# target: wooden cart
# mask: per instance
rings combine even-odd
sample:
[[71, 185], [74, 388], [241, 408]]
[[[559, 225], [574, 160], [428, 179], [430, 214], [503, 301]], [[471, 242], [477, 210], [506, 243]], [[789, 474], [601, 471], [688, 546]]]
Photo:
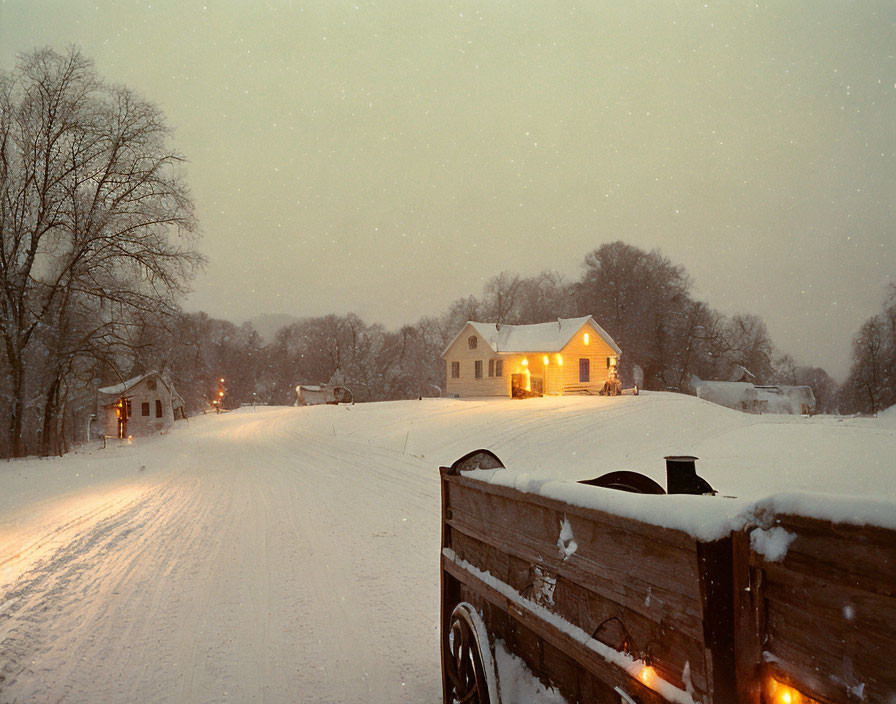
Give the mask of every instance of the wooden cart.
[[[743, 527], [712, 540], [700, 540], [685, 532], [489, 482], [465, 470], [499, 468], [501, 462], [487, 451], [478, 451], [441, 470], [442, 496], [441, 611], [444, 703], [514, 704], [503, 698], [493, 653], [499, 647], [522, 659], [530, 671], [571, 703], [700, 703], [780, 704], [896, 702], [896, 600], [896, 530], [818, 520], [769, 510], [756, 512]], [[581, 486], [576, 492], [605, 492], [609, 489]], [[768, 545], [786, 548], [783, 556], [771, 555]], [[631, 497], [635, 500], [663, 501], [665, 497]], [[719, 497], [702, 497], [701, 501], [727, 501]]]

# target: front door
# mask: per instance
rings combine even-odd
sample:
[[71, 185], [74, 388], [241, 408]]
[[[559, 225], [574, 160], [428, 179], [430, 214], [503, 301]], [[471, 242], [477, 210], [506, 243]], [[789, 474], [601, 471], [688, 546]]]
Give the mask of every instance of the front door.
[[556, 365], [551, 365], [546, 368], [546, 385], [545, 392], [548, 394], [558, 395], [562, 393], [562, 370], [560, 366]]

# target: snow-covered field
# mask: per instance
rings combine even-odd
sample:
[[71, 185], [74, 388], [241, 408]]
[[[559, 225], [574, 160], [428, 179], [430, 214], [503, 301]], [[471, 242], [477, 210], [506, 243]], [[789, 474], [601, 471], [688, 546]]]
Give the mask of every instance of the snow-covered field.
[[664, 484], [664, 454], [699, 455], [698, 472], [722, 493], [756, 500], [779, 491], [806, 491], [874, 499], [889, 515], [896, 515], [896, 412], [869, 419], [745, 415], [686, 396], [648, 392], [638, 397], [507, 400], [429, 400], [333, 407], [252, 409], [191, 419], [168, 435], [103, 450], [82, 451], [60, 459], [0, 463], [0, 702], [438, 702], [441, 696], [438, 654], [439, 467], [480, 446], [494, 450], [509, 468], [534, 475], [583, 480], [618, 468], [645, 472]]

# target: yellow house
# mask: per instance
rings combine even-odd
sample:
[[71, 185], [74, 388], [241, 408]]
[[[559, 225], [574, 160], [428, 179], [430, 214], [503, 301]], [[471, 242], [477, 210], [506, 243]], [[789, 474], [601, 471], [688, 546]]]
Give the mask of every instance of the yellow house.
[[599, 393], [607, 380], [616, 379], [616, 370], [621, 350], [613, 340], [590, 316], [530, 325], [509, 325], [469, 321], [442, 353], [447, 373], [446, 395], [461, 397], [484, 396], [523, 396], [543, 394]]

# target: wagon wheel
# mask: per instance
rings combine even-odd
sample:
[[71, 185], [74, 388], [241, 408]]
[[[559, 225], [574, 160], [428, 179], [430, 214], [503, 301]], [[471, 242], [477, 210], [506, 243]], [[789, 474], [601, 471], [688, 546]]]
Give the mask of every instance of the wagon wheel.
[[[481, 642], [480, 637], [484, 630], [481, 620], [469, 603], [460, 603], [452, 613], [449, 626], [443, 666], [447, 677], [449, 693], [458, 704], [499, 704], [496, 697], [492, 700], [489, 693], [495, 691], [496, 686], [488, 641]], [[484, 658], [483, 647], [487, 652]]]

